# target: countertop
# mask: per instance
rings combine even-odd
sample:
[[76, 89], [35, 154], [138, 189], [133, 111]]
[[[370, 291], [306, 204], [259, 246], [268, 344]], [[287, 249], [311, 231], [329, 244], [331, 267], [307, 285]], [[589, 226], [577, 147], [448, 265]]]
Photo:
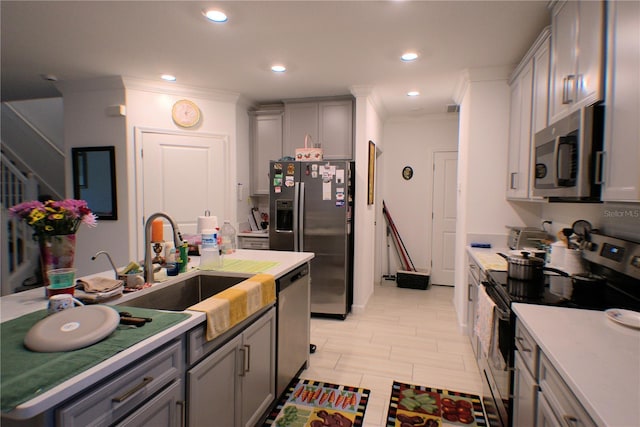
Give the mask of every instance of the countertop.
[[515, 303], [512, 307], [517, 316], [531, 334], [545, 354], [595, 422], [601, 426], [629, 427], [640, 426], [640, 330], [621, 325], [607, 318], [604, 312], [588, 310]]
[[[144, 356], [153, 350], [176, 338], [205, 321], [205, 313], [185, 310], [191, 317], [133, 346], [111, 358], [81, 373], [33, 399], [20, 405], [9, 413], [2, 413], [3, 417], [18, 419], [27, 419], [50, 409], [128, 365], [131, 361]], [[309, 261], [314, 257], [314, 253], [259, 250], [238, 250], [233, 254], [224, 256], [233, 259], [277, 262], [279, 264], [263, 272], [274, 275], [277, 280], [289, 271]], [[3, 322], [46, 307], [47, 303], [42, 287], [32, 290], [6, 296], [0, 298], [0, 321]], [[109, 305], [126, 304], [127, 300], [139, 296], [141, 292], [151, 292], [159, 287], [165, 287], [197, 275], [236, 275], [240, 277], [250, 277], [254, 274], [247, 274], [198, 270], [199, 257], [191, 256], [187, 272], [178, 275], [144, 290], [123, 295], [104, 303]], [[107, 271], [90, 276], [113, 277], [113, 271]]]
[[510, 250], [506, 247], [478, 248], [467, 246], [467, 252], [472, 258], [484, 271], [489, 270], [494, 270], [507, 271], [507, 267], [508, 265], [506, 260], [498, 254], [498, 252], [508, 254]]

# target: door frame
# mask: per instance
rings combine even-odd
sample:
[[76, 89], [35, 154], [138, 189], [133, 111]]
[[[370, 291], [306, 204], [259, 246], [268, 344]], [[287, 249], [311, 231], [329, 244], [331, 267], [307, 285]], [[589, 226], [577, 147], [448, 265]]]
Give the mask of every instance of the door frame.
[[[222, 162], [227, 165], [233, 166], [225, 175], [223, 184], [224, 196], [224, 218], [235, 218], [235, 203], [231, 188], [231, 176], [236, 176], [235, 166], [231, 163], [230, 140], [229, 136], [224, 134], [207, 133], [199, 132], [190, 132], [147, 127], [134, 127], [134, 170], [132, 174], [135, 178], [135, 202], [130, 210], [131, 218], [134, 218], [134, 224], [132, 227], [135, 234], [135, 239], [130, 239], [130, 244], [134, 245], [135, 252], [139, 257], [144, 255], [144, 214], [143, 173], [142, 168], [143, 164], [142, 151], [144, 138], [145, 134], [157, 134], [174, 136], [208, 138], [214, 139], [220, 141], [224, 144], [224, 158]], [[188, 172], [186, 169], [183, 178], [188, 186]]]

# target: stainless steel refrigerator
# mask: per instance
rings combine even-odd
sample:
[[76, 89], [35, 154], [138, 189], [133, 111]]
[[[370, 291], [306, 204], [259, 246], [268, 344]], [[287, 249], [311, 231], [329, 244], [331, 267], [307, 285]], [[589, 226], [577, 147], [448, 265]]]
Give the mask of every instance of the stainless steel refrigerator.
[[284, 250], [306, 252], [314, 252], [315, 256], [311, 263], [311, 313], [317, 315], [325, 315], [344, 319], [350, 311], [353, 300], [353, 248], [354, 186], [351, 172], [355, 170], [353, 162], [336, 160], [315, 162], [270, 161], [270, 208], [269, 245], [271, 250]]

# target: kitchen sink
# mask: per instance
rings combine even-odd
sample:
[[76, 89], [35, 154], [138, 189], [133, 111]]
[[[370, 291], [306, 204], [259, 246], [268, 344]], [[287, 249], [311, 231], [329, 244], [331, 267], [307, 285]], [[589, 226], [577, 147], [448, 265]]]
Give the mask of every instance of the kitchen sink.
[[118, 305], [174, 311], [182, 311], [195, 304], [235, 285], [245, 280], [243, 277], [225, 276], [211, 276], [199, 275], [155, 291], [144, 293], [144, 294]]

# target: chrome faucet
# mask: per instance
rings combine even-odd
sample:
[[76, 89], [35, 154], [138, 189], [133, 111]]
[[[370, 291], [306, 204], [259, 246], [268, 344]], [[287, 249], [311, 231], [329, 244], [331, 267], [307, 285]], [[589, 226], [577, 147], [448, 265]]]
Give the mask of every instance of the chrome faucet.
[[169, 222], [172, 227], [174, 238], [174, 245], [176, 249], [179, 249], [183, 244], [182, 236], [176, 223], [169, 215], [163, 212], [158, 212], [153, 214], [146, 220], [145, 227], [145, 236], [144, 240], [145, 244], [144, 251], [145, 255], [144, 260], [144, 275], [146, 283], [154, 283], [154, 274], [151, 251], [151, 229], [153, 220], [157, 218], [162, 217], [169, 221]]
[[95, 255], [91, 257], [91, 260], [96, 260], [97, 257], [102, 254], [106, 255], [112, 268], [114, 271], [115, 275], [115, 279], [117, 280], [119, 276], [117, 269], [114, 264], [113, 261], [108, 252], [104, 251], [100, 251], [95, 254]]

